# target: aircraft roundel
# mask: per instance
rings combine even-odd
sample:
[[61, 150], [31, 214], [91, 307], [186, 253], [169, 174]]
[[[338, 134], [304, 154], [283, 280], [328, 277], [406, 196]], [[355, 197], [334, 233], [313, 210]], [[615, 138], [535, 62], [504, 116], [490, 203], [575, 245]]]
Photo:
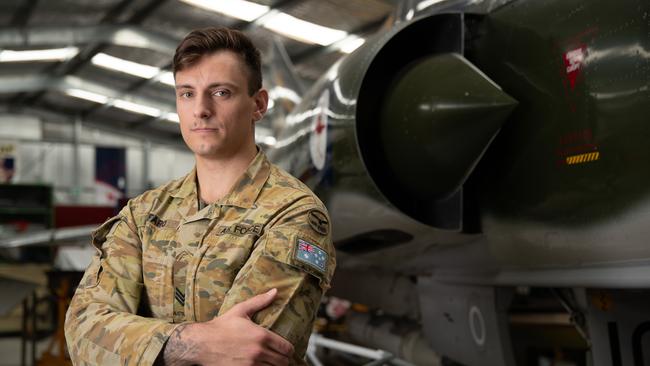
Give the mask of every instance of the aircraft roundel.
[[322, 170], [325, 165], [327, 149], [327, 140], [328, 118], [327, 113], [329, 106], [329, 91], [326, 89], [321, 95], [318, 101], [317, 111], [318, 111], [312, 119], [310, 139], [310, 154], [313, 164], [318, 170]]

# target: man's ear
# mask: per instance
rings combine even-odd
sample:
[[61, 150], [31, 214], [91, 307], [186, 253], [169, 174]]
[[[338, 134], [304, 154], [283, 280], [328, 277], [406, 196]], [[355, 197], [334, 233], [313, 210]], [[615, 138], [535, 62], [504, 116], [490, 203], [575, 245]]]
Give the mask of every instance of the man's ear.
[[262, 119], [265, 114], [267, 110], [269, 96], [267, 90], [263, 88], [259, 89], [254, 96], [255, 106], [255, 110], [253, 114], [253, 120], [256, 122]]

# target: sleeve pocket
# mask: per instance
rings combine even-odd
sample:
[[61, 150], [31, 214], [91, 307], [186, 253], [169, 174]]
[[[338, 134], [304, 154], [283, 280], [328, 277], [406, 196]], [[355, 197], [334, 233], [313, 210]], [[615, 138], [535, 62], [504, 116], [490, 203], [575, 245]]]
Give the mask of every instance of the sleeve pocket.
[[105, 257], [105, 253], [102, 248], [103, 243], [105, 242], [108, 235], [114, 228], [116, 226], [117, 222], [121, 220], [121, 216], [116, 216], [109, 219], [98, 228], [92, 232], [91, 236], [92, 238], [91, 242], [96, 251], [96, 252], [79, 285], [85, 288], [89, 288], [97, 286], [101, 272], [101, 267], [102, 261]]
[[330, 279], [328, 267], [331, 264], [327, 257], [331, 254], [327, 252], [327, 248], [324, 244], [305, 235], [299, 236], [294, 234], [283, 235], [280, 233], [269, 232], [264, 245], [264, 255], [307, 273], [316, 278], [321, 288], [326, 291], [330, 286]]

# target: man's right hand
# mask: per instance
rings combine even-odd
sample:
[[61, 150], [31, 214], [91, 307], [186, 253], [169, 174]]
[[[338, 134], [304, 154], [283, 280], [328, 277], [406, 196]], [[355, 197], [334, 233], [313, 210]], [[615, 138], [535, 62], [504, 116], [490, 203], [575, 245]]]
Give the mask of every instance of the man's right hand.
[[203, 366], [224, 365], [266, 365], [281, 366], [288, 365], [294, 350], [292, 344], [280, 336], [254, 323], [251, 318], [254, 314], [270, 305], [275, 297], [278, 290], [273, 289], [263, 294], [258, 295], [234, 306], [224, 314], [209, 321], [201, 323], [184, 324], [178, 327], [171, 336], [165, 346], [163, 353], [164, 365], [191, 365], [198, 364]]

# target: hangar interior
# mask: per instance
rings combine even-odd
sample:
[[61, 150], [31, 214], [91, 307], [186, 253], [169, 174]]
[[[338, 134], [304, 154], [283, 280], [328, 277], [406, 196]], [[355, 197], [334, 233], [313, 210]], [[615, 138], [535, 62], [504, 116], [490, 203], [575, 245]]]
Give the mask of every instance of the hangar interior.
[[[92, 229], [117, 212], [127, 199], [187, 173], [194, 166], [193, 157], [182, 142], [175, 110], [174, 79], [170, 71], [172, 55], [178, 43], [190, 30], [210, 26], [224, 26], [244, 31], [262, 52], [264, 85], [270, 93], [269, 113], [256, 127], [256, 140], [262, 147], [275, 144], [274, 131], [281, 127], [282, 119], [300, 100], [304, 92], [338, 59], [356, 48], [388, 21], [395, 8], [395, 2], [379, 0], [300, 0], [213, 1], [189, 0], [8, 0], [0, 2], [0, 156], [2, 163], [0, 193], [0, 239], [3, 243], [0, 265], [3, 303], [0, 309], [1, 365], [54, 365], [62, 350], [49, 344], [61, 315], [57, 313], [56, 291], [63, 291], [48, 271], [78, 270], [88, 259], [87, 253], [77, 258], [74, 245], [69, 247], [70, 258], [60, 258], [58, 250], [67, 244], [87, 242]], [[58, 308], [66, 306], [59, 298]]]
[[[255, 140], [272, 162], [295, 176], [317, 195], [328, 211], [302, 212], [311, 234], [330, 235], [337, 268], [330, 285], [324, 263], [333, 264], [333, 257], [304, 238], [276, 235], [275, 241], [293, 244], [288, 261], [318, 278], [326, 297], [310, 309], [318, 315], [310, 338], [302, 337], [309, 365], [542, 366], [607, 366], [650, 365], [650, 175], [647, 171], [650, 101], [650, 2], [644, 0], [269, 0], [1, 0], [0, 5], [0, 351], [0, 365], [70, 365], [61, 324], [77, 282], [96, 251], [89, 245], [91, 232], [133, 197], [187, 173], [195, 163], [180, 134], [171, 62], [177, 44], [190, 30], [215, 25], [243, 30], [262, 51], [264, 84], [270, 95], [268, 114], [256, 125]], [[211, 226], [217, 235], [246, 231], [251, 237], [277, 222], [252, 223], [247, 219], [229, 226]], [[176, 285], [160, 285], [161, 293], [189, 308], [211, 295], [198, 290], [188, 303]], [[106, 345], [104, 322], [94, 320], [95, 346], [120, 359], [123, 343]], [[229, 274], [233, 282], [256, 248], [252, 239]], [[165, 227], [165, 221], [149, 211], [140, 218], [147, 225]], [[156, 273], [177, 273], [178, 258], [171, 257]], [[222, 257], [201, 268], [203, 258], [194, 258], [193, 268], [221, 269]], [[196, 204], [196, 208], [213, 214], [221, 204]], [[146, 282], [143, 264], [131, 272]], [[177, 311], [167, 300], [165, 317]], [[212, 249], [237, 241], [229, 236]], [[173, 234], [190, 220], [181, 219]], [[206, 314], [215, 316], [216, 301]]]

